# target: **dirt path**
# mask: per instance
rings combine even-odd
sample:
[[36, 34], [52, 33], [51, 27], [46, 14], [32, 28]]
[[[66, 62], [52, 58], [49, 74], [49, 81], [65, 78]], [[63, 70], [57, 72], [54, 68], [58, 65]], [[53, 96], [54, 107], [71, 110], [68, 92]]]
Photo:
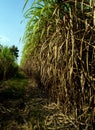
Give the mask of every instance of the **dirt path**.
[[[75, 118], [71, 115], [65, 115], [63, 112], [63, 108], [61, 107], [65, 107], [63, 105], [59, 106], [58, 104], [53, 103], [49, 103], [46, 94], [40, 90], [36, 80], [32, 79], [28, 79], [28, 83], [27, 81], [25, 85], [23, 90], [23, 88], [15, 89], [17, 88], [11, 89], [6, 85], [6, 86], [0, 87], [0, 124], [0, 130], [79, 130], [78, 127], [78, 123]], [[19, 84], [19, 87], [21, 87], [22, 83], [19, 81], [13, 82], [13, 86], [14, 84], [15, 86]], [[89, 130], [93, 130], [91, 126]], [[5, 90], [3, 91], [1, 91], [1, 90]], [[3, 93], [3, 98], [2, 96]], [[2, 88], [4, 87], [4, 89]]]
[[[29, 129], [29, 127], [39, 127], [40, 130], [39, 122], [38, 124], [39, 120], [41, 120], [41, 123], [44, 117], [43, 109], [43, 105], [46, 105], [47, 103], [47, 98], [46, 100], [45, 95], [42, 94], [38, 87], [38, 85], [35, 80], [32, 79], [31, 81], [29, 78], [27, 86], [25, 86], [24, 91], [22, 96], [21, 94], [19, 98], [15, 98], [11, 96], [8, 98], [6, 95], [7, 93], [4, 95], [3, 96], [1, 101], [0, 99], [0, 130], [23, 130]], [[5, 89], [7, 88], [6, 86]], [[27, 128], [23, 128], [24, 127], [25, 127]], [[11, 95], [11, 93], [9, 94]], [[2, 95], [2, 92], [1, 93]], [[30, 125], [31, 124], [33, 125]]]

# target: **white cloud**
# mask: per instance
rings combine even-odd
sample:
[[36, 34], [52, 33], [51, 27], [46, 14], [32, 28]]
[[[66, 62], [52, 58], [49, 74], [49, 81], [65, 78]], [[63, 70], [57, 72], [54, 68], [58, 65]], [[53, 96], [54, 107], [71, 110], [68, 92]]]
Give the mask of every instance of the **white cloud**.
[[10, 42], [10, 39], [7, 37], [3, 35], [0, 35], [0, 43], [2, 44], [6, 44]]

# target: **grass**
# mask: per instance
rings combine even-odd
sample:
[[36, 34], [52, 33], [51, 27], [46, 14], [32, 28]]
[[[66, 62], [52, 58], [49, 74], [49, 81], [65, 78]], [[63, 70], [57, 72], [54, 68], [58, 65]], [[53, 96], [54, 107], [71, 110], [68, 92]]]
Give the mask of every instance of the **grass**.
[[7, 98], [18, 98], [24, 94], [24, 90], [26, 85], [27, 85], [28, 82], [27, 79], [19, 79], [15, 78], [17, 79], [12, 79], [7, 81], [3, 81], [0, 86], [0, 97]]
[[[49, 103], [47, 98], [43, 97], [40, 96], [42, 96], [41, 93], [39, 98], [39, 94], [40, 92], [39, 90], [36, 83], [36, 87], [34, 87], [34, 83], [32, 84], [33, 81], [30, 82], [30, 78], [29, 80], [25, 79], [10, 79], [12, 80], [4, 81], [0, 86], [0, 129], [5, 130], [64, 130], [78, 130], [78, 120], [72, 115], [70, 115], [64, 114], [63, 109], [64, 106], [63, 105], [59, 105], [55, 103]], [[92, 128], [93, 127], [89, 126], [89, 130], [92, 130]]]

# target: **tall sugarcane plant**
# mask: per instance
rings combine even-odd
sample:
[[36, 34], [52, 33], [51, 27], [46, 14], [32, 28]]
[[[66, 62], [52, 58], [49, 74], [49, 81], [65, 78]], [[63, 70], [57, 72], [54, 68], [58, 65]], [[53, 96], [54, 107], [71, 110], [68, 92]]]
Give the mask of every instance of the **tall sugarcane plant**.
[[[27, 66], [27, 62], [28, 60], [30, 64], [27, 68], [31, 65], [32, 67], [35, 66], [36, 62], [38, 63], [36, 67], [40, 73], [41, 81], [44, 85], [45, 90], [49, 93], [50, 101], [54, 101], [60, 104], [60, 102], [64, 104], [64, 110], [63, 110], [65, 114], [70, 114], [72, 113], [74, 117], [77, 117], [78, 121], [84, 125], [79, 125], [80, 129], [84, 128], [89, 129], [91, 122], [92, 124], [94, 112], [93, 113], [94, 107], [93, 103], [95, 103], [94, 93], [95, 89], [95, 53], [94, 48], [95, 38], [94, 40], [95, 34], [95, 7], [94, 0], [79, 0], [81, 1], [73, 0], [36, 0], [31, 7], [25, 14], [25, 18], [30, 18], [27, 24], [25, 33], [24, 38], [25, 46], [23, 51], [25, 59], [23, 63], [26, 63], [25, 66]], [[33, 63], [29, 60], [32, 59]], [[87, 123], [85, 126], [85, 121]]]

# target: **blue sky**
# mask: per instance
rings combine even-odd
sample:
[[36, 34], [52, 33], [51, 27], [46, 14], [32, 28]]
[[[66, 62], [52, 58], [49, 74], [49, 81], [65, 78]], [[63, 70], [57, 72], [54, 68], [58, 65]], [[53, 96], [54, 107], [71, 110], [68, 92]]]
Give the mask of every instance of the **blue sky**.
[[[23, 13], [22, 11], [24, 4], [25, 0], [0, 0], [0, 44], [10, 46], [14, 45], [17, 46], [20, 52], [19, 53], [20, 56], [18, 60], [20, 61], [20, 60], [23, 44], [21, 40], [24, 34], [26, 22], [23, 16], [24, 15], [24, 11]], [[32, 4], [33, 0], [29, 0], [29, 4], [26, 7], [26, 9]], [[24, 22], [21, 22], [22, 21]]]

